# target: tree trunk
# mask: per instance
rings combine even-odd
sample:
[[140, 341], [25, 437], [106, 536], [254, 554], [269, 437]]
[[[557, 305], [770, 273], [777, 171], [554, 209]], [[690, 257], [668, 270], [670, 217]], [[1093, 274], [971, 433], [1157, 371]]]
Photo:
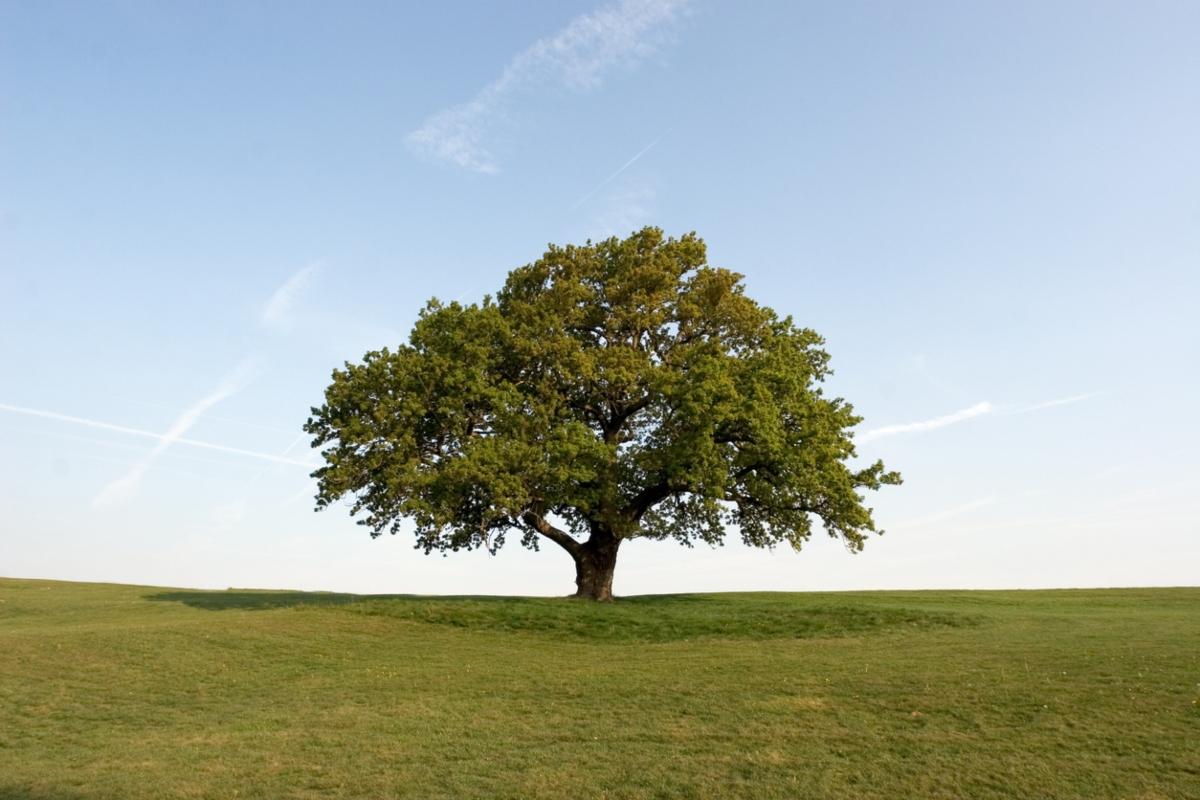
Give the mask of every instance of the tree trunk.
[[619, 539], [607, 537], [594, 537], [582, 545], [575, 555], [577, 591], [575, 597], [605, 602], [612, 602], [612, 584], [618, 548], [620, 543]]

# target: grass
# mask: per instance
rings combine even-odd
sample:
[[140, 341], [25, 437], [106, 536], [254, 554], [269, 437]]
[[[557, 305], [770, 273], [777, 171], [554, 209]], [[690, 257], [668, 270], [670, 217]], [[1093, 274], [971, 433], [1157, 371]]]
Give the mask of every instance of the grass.
[[561, 600], [474, 597], [440, 598], [256, 591], [200, 592], [141, 587], [0, 579], [0, 800], [87, 800], [103, 798], [1110, 798], [1200, 798], [1200, 589], [700, 595], [626, 598], [608, 606]]

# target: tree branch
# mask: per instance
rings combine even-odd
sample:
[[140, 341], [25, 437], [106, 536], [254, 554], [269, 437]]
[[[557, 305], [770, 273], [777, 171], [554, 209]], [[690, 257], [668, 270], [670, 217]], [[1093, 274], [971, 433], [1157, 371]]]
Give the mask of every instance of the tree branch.
[[649, 406], [651, 402], [651, 397], [649, 394], [621, 410], [613, 410], [611, 417], [602, 422], [602, 432], [605, 442], [609, 444], [617, 444], [620, 440], [620, 435], [627, 421], [636, 414]]
[[579, 552], [581, 545], [579, 541], [575, 539], [566, 532], [552, 525], [543, 517], [531, 511], [525, 511], [522, 516], [522, 521], [539, 534], [559, 545], [574, 557]]
[[735, 490], [727, 490], [725, 500], [737, 504], [769, 511], [780, 512], [814, 513], [824, 518], [830, 510], [821, 504], [800, 503], [793, 505], [773, 505], [756, 497], [740, 493]]
[[634, 497], [626, 507], [622, 513], [637, 522], [651, 507], [677, 492], [686, 491], [687, 487], [683, 485], [672, 484], [666, 480], [645, 488]]

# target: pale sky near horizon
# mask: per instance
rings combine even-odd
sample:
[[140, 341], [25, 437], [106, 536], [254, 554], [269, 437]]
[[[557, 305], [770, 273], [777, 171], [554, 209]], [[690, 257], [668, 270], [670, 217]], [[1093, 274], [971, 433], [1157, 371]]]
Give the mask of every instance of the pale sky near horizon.
[[582, 242], [654, 224], [675, 235], [695, 229], [709, 244], [710, 263], [744, 272], [749, 294], [825, 335], [836, 373], [829, 386], [865, 416], [858, 438], [862, 459], [884, 458], [907, 482], [868, 497], [886, 534], [855, 556], [819, 533], [803, 552], [724, 549], [632, 541], [621, 550], [617, 594], [714, 590], [1200, 585], [1197, 408], [1200, 354], [1200, 4], [1190, 2], [724, 3], [687, 0], [506, 3], [0, 3], [0, 575], [197, 587], [256, 586], [369, 592], [563, 594], [573, 588], [570, 560], [554, 546], [424, 557], [406, 536], [373, 539], [340, 508], [313, 514], [309, 443], [299, 430], [338, 364], [402, 340], [428, 297], [476, 301], [551, 243]]

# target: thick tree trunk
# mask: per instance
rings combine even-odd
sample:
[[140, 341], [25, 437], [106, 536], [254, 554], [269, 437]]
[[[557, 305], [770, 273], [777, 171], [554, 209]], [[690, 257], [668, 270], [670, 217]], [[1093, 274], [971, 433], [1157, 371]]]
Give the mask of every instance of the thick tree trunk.
[[574, 556], [577, 575], [576, 580], [577, 590], [575, 597], [607, 602], [613, 601], [612, 583], [620, 539], [594, 536], [592, 539], [582, 545]]

